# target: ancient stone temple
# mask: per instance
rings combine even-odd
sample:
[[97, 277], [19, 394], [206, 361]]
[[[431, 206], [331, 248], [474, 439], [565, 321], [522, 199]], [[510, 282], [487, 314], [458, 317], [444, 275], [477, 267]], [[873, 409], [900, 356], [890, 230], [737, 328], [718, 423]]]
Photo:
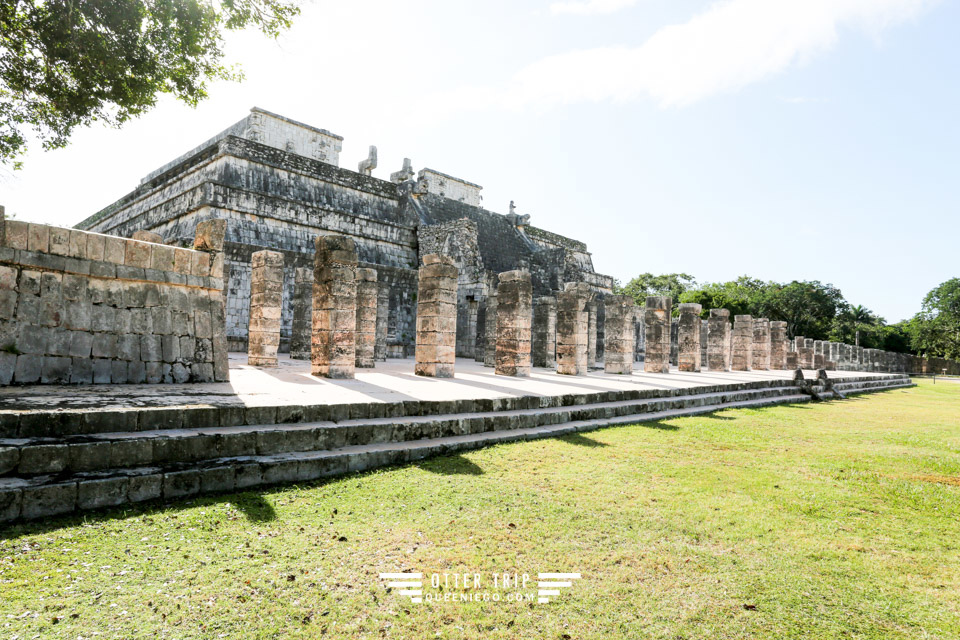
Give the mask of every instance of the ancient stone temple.
[[469, 357], [476, 349], [481, 304], [491, 292], [491, 275], [522, 268], [530, 272], [535, 297], [553, 295], [567, 282], [586, 282], [595, 293], [611, 293], [612, 278], [594, 272], [591, 255], [583, 243], [531, 225], [529, 215], [496, 213], [481, 206], [481, 186], [428, 168], [415, 173], [408, 164], [385, 180], [373, 176], [377, 158], [373, 149], [357, 172], [338, 166], [343, 139], [336, 134], [255, 108], [239, 122], [143, 178], [134, 191], [80, 223], [76, 228], [128, 237], [141, 230], [159, 234], [166, 243], [191, 247], [196, 224], [213, 218], [225, 220], [226, 331], [230, 350], [247, 350], [252, 254], [263, 249], [281, 252], [284, 257], [284, 305], [281, 321], [281, 352], [287, 351], [293, 333], [296, 268], [313, 268], [314, 237], [333, 233], [350, 237], [355, 243], [359, 268], [375, 268], [379, 282], [388, 291], [386, 354], [413, 355], [418, 266], [423, 255], [437, 253], [452, 257], [458, 270], [458, 352]]

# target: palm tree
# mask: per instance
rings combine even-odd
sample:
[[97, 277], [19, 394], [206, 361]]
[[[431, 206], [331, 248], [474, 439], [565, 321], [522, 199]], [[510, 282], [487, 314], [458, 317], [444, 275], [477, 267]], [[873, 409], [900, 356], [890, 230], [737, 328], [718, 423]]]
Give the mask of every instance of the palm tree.
[[852, 323], [855, 327], [855, 346], [859, 346], [860, 329], [864, 325], [871, 326], [876, 324], [876, 316], [867, 308], [861, 305], [854, 305], [849, 308], [846, 313], [848, 321]]

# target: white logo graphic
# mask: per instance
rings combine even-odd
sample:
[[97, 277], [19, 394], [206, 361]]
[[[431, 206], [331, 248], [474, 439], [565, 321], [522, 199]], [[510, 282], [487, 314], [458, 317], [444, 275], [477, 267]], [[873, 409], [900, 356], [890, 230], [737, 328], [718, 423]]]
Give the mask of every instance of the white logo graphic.
[[483, 573], [473, 572], [451, 572], [431, 573], [426, 581], [420, 572], [379, 573], [380, 580], [385, 581], [385, 589], [398, 589], [397, 594], [410, 598], [411, 603], [464, 602], [523, 602], [544, 604], [561, 595], [561, 590], [572, 588], [574, 580], [581, 579], [581, 573], [543, 572], [537, 574], [537, 587], [534, 591], [530, 574], [513, 571]]
[[422, 603], [422, 573], [412, 573], [380, 573], [379, 578], [383, 580], [388, 580], [386, 586], [390, 588], [395, 588], [399, 589], [399, 595], [404, 596], [409, 596], [413, 603]]
[[538, 573], [538, 603], [548, 603], [550, 595], [555, 597], [560, 595], [560, 588], [569, 588], [573, 586], [571, 580], [581, 578], [581, 573]]

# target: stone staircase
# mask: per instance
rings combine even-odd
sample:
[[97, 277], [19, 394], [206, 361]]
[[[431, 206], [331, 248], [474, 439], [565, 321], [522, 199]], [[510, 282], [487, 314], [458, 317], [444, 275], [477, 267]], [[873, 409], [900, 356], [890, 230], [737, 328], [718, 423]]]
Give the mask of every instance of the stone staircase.
[[801, 386], [791, 380], [772, 380], [681, 389], [616, 391], [596, 393], [429, 402], [425, 401], [293, 406], [190, 406], [156, 409], [3, 412], [0, 416], [0, 522], [29, 519], [161, 498], [167, 500], [195, 495], [306, 481], [510, 441], [549, 437], [601, 428], [706, 413], [728, 408], [751, 408], [821, 399], [912, 386], [907, 376], [835, 379], [828, 385]]

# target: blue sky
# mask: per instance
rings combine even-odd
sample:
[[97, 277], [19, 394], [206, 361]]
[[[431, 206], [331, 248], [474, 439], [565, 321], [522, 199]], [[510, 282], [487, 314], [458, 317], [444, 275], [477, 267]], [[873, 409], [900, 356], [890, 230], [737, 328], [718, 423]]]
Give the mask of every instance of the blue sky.
[[153, 112], [118, 131], [97, 126], [77, 133], [68, 149], [30, 155], [22, 172], [0, 174], [0, 202], [20, 218], [70, 226], [134, 189], [141, 177], [239, 119], [255, 104], [345, 136], [340, 166], [355, 168], [370, 144], [378, 145], [380, 165], [373, 175], [385, 178], [410, 156], [416, 169], [430, 167], [484, 185], [484, 206], [505, 214], [510, 200], [537, 225], [588, 242], [598, 271], [626, 280], [639, 273], [687, 272], [702, 282], [728, 280], [744, 274], [769, 280], [816, 279], [837, 285], [852, 303], [866, 305], [892, 322], [913, 315], [928, 289], [960, 273], [957, 245], [960, 237], [960, 77], [960, 0], [550, 0], [466, 2], [443, 0], [318, 2], [307, 4], [294, 29], [275, 43], [250, 32], [231, 36], [227, 55], [246, 72], [245, 82], [213, 84], [210, 99], [195, 110], [165, 98]]

